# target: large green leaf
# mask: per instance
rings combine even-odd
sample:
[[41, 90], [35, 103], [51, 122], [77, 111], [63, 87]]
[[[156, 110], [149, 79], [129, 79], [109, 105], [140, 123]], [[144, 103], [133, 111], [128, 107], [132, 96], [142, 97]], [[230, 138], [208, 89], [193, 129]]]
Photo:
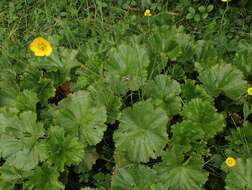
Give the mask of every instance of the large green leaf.
[[115, 174], [112, 178], [112, 185], [111, 190], [145, 190], [150, 189], [151, 185], [154, 183], [156, 178], [155, 171], [146, 166], [140, 165], [128, 165], [124, 167], [116, 169]]
[[197, 158], [191, 158], [191, 156], [188, 160], [184, 161], [184, 159], [180, 152], [166, 152], [166, 153], [163, 157], [163, 161], [159, 164], [158, 164], [156, 168], [159, 181], [164, 183], [166, 187], [166, 189], [185, 190], [203, 190], [203, 186], [207, 180], [208, 174], [207, 172], [202, 169], [203, 165], [203, 161]]
[[26, 111], [21, 113], [19, 117], [15, 116], [11, 117], [8, 117], [0, 113], [0, 118], [3, 118], [3, 120], [0, 127], [3, 132], [0, 136], [0, 151], [3, 157], [7, 163], [20, 169], [27, 170], [34, 168], [38, 163], [40, 161], [44, 160], [46, 156], [45, 148], [44, 143], [41, 139], [44, 135], [44, 130], [42, 124], [36, 122], [36, 114], [30, 111]]
[[180, 84], [176, 81], [171, 79], [169, 76], [165, 75], [159, 75], [154, 78], [154, 79], [147, 82], [146, 84], [143, 92], [146, 97], [151, 98], [153, 99], [153, 103], [154, 103], [156, 107], [160, 107], [164, 109], [167, 113], [170, 117], [171, 116], [178, 114], [181, 108], [181, 100], [179, 96], [181, 90], [180, 88]]
[[241, 71], [237, 69], [233, 66], [232, 65], [223, 63], [224, 64], [218, 64], [213, 66], [209, 69], [204, 70], [199, 73], [199, 78], [200, 80], [203, 84], [207, 91], [211, 96], [216, 97], [221, 93], [223, 93], [228, 97], [234, 100], [237, 100], [242, 94], [246, 93], [246, 90], [247, 84], [245, 80], [243, 80], [243, 75]]
[[108, 117], [107, 122], [109, 123], [113, 123], [117, 120], [119, 119], [120, 115], [121, 100], [118, 96], [116, 96], [110, 87], [105, 83], [100, 81], [93, 84], [88, 87], [88, 91], [90, 92], [90, 95], [94, 102], [97, 104], [105, 105]]
[[18, 95], [20, 90], [16, 82], [16, 74], [14, 71], [10, 70], [5, 70], [5, 69], [0, 72], [0, 106], [4, 106], [9, 105], [14, 103], [15, 101], [16, 96]]
[[7, 164], [5, 164], [1, 166], [0, 171], [0, 189], [3, 190], [13, 190], [15, 185], [20, 179], [21, 182], [22, 178], [22, 172], [14, 167]]
[[124, 43], [115, 48], [113, 48], [110, 53], [111, 63], [105, 65], [105, 71], [106, 69], [105, 75], [106, 79], [116, 91], [123, 94], [130, 90], [137, 90], [143, 85], [146, 80], [147, 76], [147, 68], [149, 64], [149, 58], [146, 49], [136, 44], [131, 46]]
[[177, 39], [178, 29], [175, 27], [171, 27], [166, 25], [161, 27], [156, 27], [151, 36], [150, 35], [149, 43], [151, 50], [150, 52], [152, 56], [151, 55], [150, 72], [151, 76], [154, 74], [159, 73], [164, 69], [167, 64], [168, 60], [168, 58], [172, 60], [176, 60], [181, 54], [182, 53], [176, 41]]
[[182, 98], [186, 100], [184, 101], [190, 101], [192, 99], [196, 98], [200, 98], [206, 100], [212, 101], [212, 97], [211, 96], [207, 94], [206, 90], [201, 86], [203, 85], [196, 84], [196, 81], [191, 80], [187, 80], [183, 86], [182, 85], [181, 90]]
[[225, 120], [222, 114], [218, 113], [217, 112], [216, 108], [208, 101], [200, 99], [194, 99], [185, 105], [182, 114], [186, 120], [190, 121], [194, 124], [195, 124], [205, 132], [205, 138], [207, 139], [212, 138], [218, 133], [222, 131], [225, 126]]
[[252, 70], [252, 46], [250, 44], [244, 43], [240, 43], [239, 46], [238, 50], [235, 55], [234, 62], [235, 65], [242, 71], [243, 71], [244, 75], [247, 77], [251, 76]]
[[106, 129], [105, 123], [107, 118], [106, 113], [106, 108], [102, 105], [94, 105], [90, 98], [90, 96], [87, 92], [83, 91], [79, 91], [69, 96], [61, 101], [56, 109], [55, 114], [55, 120], [56, 124], [64, 128], [67, 133], [79, 138], [80, 141], [86, 145], [95, 145], [101, 141], [103, 134]]
[[33, 111], [34, 113], [36, 110], [36, 104], [37, 104], [39, 100], [36, 93], [32, 91], [28, 90], [25, 90], [22, 92], [18, 95], [17, 94], [16, 100], [14, 104], [14, 106], [16, 106], [20, 111], [29, 110]]
[[81, 64], [77, 61], [76, 57], [78, 53], [78, 50], [64, 48], [60, 47], [61, 48], [56, 48], [51, 56], [44, 59], [35, 59], [35, 60], [34, 64], [41, 69], [43, 69], [47, 70], [46, 76], [47, 74], [53, 81], [56, 86], [58, 86], [64, 82], [65, 81], [69, 81], [71, 78], [70, 74], [72, 69], [80, 65]]
[[225, 180], [226, 184], [225, 189], [228, 190], [251, 190], [252, 188], [252, 159], [244, 159], [238, 158], [237, 160], [237, 164], [233, 168], [228, 170], [228, 172], [227, 176]]
[[27, 172], [26, 177], [29, 179], [24, 183], [25, 189], [30, 190], [36, 189], [37, 190], [62, 190], [64, 189], [64, 185], [58, 180], [60, 174], [55, 167], [49, 167], [44, 165], [40, 167], [36, 167], [34, 170]]
[[53, 83], [50, 79], [46, 78], [43, 76], [43, 72], [38, 69], [39, 68], [33, 67], [31, 68], [21, 75], [20, 80], [20, 85], [22, 89], [32, 90], [32, 91], [36, 92], [36, 93], [42, 104], [46, 104], [48, 103], [48, 99], [54, 96], [55, 94], [55, 89], [53, 85]]
[[137, 162], [148, 162], [150, 158], [157, 158], [160, 154], [164, 147], [168, 142], [168, 136], [166, 131], [166, 127], [168, 120], [165, 111], [159, 108], [154, 108], [150, 101], [144, 101], [133, 104], [133, 108], [127, 108], [123, 111], [119, 127], [114, 134], [115, 145], [117, 150], [121, 152], [125, 152], [129, 156], [130, 160]]
[[251, 156], [252, 148], [252, 124], [247, 121], [245, 121], [242, 127], [238, 127], [234, 129], [231, 129], [231, 133], [228, 137], [227, 135], [226, 138], [229, 142], [229, 148], [238, 153], [242, 155], [246, 155]]
[[65, 135], [65, 132], [63, 128], [57, 127], [51, 127], [49, 131], [49, 138], [47, 144], [48, 157], [51, 162], [60, 170], [63, 170], [65, 164], [68, 165], [75, 164], [79, 163], [82, 159], [84, 155], [84, 146], [80, 143], [76, 137], [73, 137], [69, 135]]
[[172, 137], [171, 141], [172, 147], [173, 149], [182, 153], [187, 153], [191, 151], [193, 151], [202, 154], [206, 154], [208, 150], [206, 147], [206, 143], [203, 141], [205, 133], [199, 125], [194, 123], [190, 121], [184, 121], [182, 122], [177, 124], [173, 126], [172, 127]]

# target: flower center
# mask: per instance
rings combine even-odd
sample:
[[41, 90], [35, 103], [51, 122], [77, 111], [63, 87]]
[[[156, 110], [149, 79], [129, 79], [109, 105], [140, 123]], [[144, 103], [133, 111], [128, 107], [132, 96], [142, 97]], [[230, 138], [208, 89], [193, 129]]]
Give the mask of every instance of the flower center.
[[42, 43], [38, 43], [38, 49], [42, 51], [45, 51], [46, 49], [46, 45], [45, 44], [41, 42]]

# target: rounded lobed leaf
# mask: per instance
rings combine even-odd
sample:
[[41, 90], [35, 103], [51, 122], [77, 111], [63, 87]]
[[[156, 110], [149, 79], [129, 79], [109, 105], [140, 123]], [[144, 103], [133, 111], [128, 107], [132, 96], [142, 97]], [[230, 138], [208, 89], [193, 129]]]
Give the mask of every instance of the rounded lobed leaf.
[[154, 79], [147, 82], [144, 89], [144, 96], [149, 97], [147, 98], [152, 98], [156, 106], [159, 106], [163, 108], [167, 113], [170, 116], [178, 114], [181, 109], [181, 100], [179, 96], [180, 92], [181, 92], [180, 85], [177, 81], [171, 79], [169, 76], [165, 75], [159, 75], [154, 78]]
[[186, 120], [188, 120], [195, 124], [205, 132], [205, 138], [208, 139], [213, 137], [218, 133], [222, 131], [225, 126], [225, 120], [222, 114], [218, 113], [217, 112], [214, 106], [208, 101], [200, 99], [194, 99], [185, 105], [182, 114]]
[[76, 137], [68, 136], [70, 135], [65, 135], [65, 132], [63, 128], [57, 127], [51, 127], [49, 131], [49, 138], [47, 144], [47, 148], [49, 159], [57, 167], [62, 171], [64, 169], [64, 165], [67, 164], [67, 165], [79, 163], [82, 159], [84, 155], [84, 146], [80, 143]]
[[112, 181], [111, 190], [137, 190], [150, 189], [151, 185], [154, 184], [156, 178], [155, 171], [146, 166], [140, 165], [128, 165], [124, 167], [116, 169], [115, 174], [112, 178]]
[[49, 167], [44, 165], [40, 167], [36, 167], [34, 170], [29, 171], [26, 175], [28, 179], [25, 183], [24, 185], [27, 189], [46, 190], [52, 189], [53, 190], [63, 190], [64, 188], [64, 186], [58, 179], [60, 175], [60, 174], [55, 167]]
[[190, 158], [186, 161], [184, 163], [184, 159], [182, 155], [171, 151], [169, 151], [164, 155], [163, 160], [160, 164], [158, 164], [156, 168], [157, 174], [159, 178], [158, 181], [159, 181], [165, 184], [166, 188], [166, 189], [187, 190], [204, 190], [203, 186], [206, 182], [207, 181], [208, 173], [202, 169], [203, 165], [203, 161], [197, 158]]
[[248, 190], [252, 189], [252, 160], [251, 158], [247, 159], [244, 159], [238, 158], [236, 162], [237, 164], [233, 168], [229, 170], [227, 176], [225, 180], [226, 184], [225, 189], [228, 190]]
[[243, 78], [243, 73], [230, 64], [218, 64], [213, 66], [209, 69], [203, 71], [199, 73], [199, 78], [200, 80], [203, 84], [207, 91], [211, 96], [216, 97], [221, 93], [223, 93], [228, 97], [234, 100], [237, 100], [246, 90], [247, 83], [246, 82]]
[[3, 120], [1, 123], [1, 128], [3, 129], [2, 133], [0, 137], [0, 152], [2, 156], [8, 164], [13, 166], [19, 169], [29, 170], [35, 167], [39, 162], [39, 161], [43, 161], [46, 157], [46, 153], [44, 141], [40, 140], [44, 135], [44, 130], [42, 124], [37, 122], [37, 118], [36, 114], [30, 111], [20, 113], [19, 117], [15, 116], [8, 117], [4, 115], [0, 115]]
[[64, 128], [67, 133], [74, 136], [79, 138], [80, 142], [81, 142], [85, 145], [95, 145], [101, 141], [103, 134], [106, 129], [105, 121], [107, 120], [106, 109], [103, 105], [94, 105], [92, 102], [88, 93], [84, 91], [79, 91], [69, 96], [65, 99], [59, 103], [59, 105], [55, 113], [55, 123]]
[[127, 108], [123, 111], [119, 127], [114, 134], [114, 138], [116, 149], [121, 152], [126, 152], [130, 159], [135, 162], [148, 162], [150, 158], [157, 158], [160, 154], [164, 147], [168, 142], [168, 136], [166, 131], [166, 127], [168, 120], [168, 118], [164, 110], [158, 108], [154, 108], [150, 101], [144, 101], [133, 104], [133, 108]]
[[105, 71], [106, 69], [105, 76], [106, 80], [108, 81], [115, 90], [121, 94], [125, 94], [129, 90], [137, 90], [143, 85], [147, 78], [147, 68], [149, 64], [149, 57], [146, 49], [136, 44], [133, 46], [124, 43], [115, 48], [112, 49], [110, 54], [111, 60], [112, 60], [110, 64], [105, 65]]

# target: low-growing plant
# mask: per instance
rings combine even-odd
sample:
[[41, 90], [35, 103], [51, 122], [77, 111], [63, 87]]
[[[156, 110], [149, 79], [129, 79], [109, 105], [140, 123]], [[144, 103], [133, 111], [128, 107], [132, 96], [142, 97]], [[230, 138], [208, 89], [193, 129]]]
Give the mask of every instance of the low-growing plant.
[[0, 190], [59, 190], [63, 189], [76, 190], [197, 190], [205, 189], [214, 190], [252, 190], [252, 118], [251, 55], [252, 51], [251, 38], [251, 1], [201, 1], [197, 0], [159, 1], [144, 0], [138, 1], [63, 0], [59, 2], [49, 1], [21, 0], [8, 1], [2, 0], [0, 4], [0, 126]]

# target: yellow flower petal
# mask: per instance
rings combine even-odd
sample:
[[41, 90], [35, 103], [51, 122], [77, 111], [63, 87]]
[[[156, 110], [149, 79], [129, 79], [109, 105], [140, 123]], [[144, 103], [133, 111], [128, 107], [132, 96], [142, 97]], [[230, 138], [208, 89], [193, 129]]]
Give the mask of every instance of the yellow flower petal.
[[226, 165], [231, 168], [235, 166], [236, 164], [236, 160], [232, 157], [228, 157], [225, 161]]
[[41, 37], [37, 37], [39, 38], [36, 38], [32, 41], [30, 45], [30, 49], [34, 54], [36, 56], [50, 56], [52, 52], [52, 47], [50, 43], [48, 41]]
[[146, 9], [144, 13], [144, 16], [152, 16], [151, 11], [148, 9]]
[[248, 95], [252, 95], [252, 87], [251, 87], [247, 89], [247, 91]]

